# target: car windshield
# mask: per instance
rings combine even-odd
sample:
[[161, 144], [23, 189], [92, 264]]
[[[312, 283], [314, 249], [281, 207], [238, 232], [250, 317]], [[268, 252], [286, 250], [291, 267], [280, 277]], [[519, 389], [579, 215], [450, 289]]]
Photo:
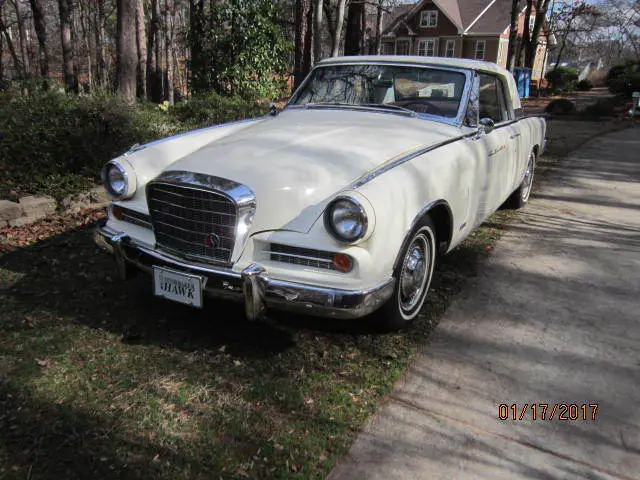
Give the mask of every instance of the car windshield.
[[456, 118], [466, 80], [464, 73], [428, 67], [384, 65], [332, 65], [315, 69], [311, 77], [291, 100], [290, 105], [323, 106], [332, 105], [372, 107], [411, 114], [427, 114], [449, 118]]

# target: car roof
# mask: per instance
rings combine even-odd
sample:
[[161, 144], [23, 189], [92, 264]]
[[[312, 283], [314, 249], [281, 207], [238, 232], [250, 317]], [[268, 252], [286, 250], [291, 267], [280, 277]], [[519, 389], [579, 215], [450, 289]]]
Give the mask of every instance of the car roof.
[[357, 63], [393, 63], [410, 64], [430, 66], [440, 66], [456, 68], [477, 70], [504, 75], [509, 74], [509, 71], [495, 63], [468, 59], [420, 56], [390, 55], [370, 55], [366, 56], [345, 56], [328, 58], [319, 62], [318, 65], [346, 64]]

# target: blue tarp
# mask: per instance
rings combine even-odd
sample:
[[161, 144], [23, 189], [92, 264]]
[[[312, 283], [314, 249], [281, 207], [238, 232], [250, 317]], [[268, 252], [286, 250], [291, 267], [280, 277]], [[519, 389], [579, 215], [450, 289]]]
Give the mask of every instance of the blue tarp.
[[518, 93], [521, 98], [528, 98], [530, 95], [531, 73], [531, 69], [523, 67], [515, 67], [513, 73], [517, 86]]

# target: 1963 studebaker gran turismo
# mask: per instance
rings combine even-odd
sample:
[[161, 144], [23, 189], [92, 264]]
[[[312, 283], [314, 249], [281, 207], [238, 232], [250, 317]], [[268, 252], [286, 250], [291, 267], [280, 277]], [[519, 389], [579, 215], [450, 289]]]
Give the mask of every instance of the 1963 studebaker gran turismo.
[[96, 243], [113, 254], [122, 279], [138, 269], [151, 273], [155, 295], [201, 308], [205, 294], [243, 301], [248, 318], [257, 318], [270, 308], [345, 319], [374, 314], [390, 328], [402, 327], [416, 318], [426, 298], [438, 256], [453, 249], [503, 203], [518, 209], [529, 199], [536, 159], [544, 149], [545, 123], [544, 118], [524, 118], [513, 76], [495, 64], [468, 60], [404, 56], [338, 57], [319, 62], [283, 110], [264, 117], [201, 129], [140, 146], [107, 163], [103, 171], [104, 184], [113, 199], [107, 221], [96, 230]]

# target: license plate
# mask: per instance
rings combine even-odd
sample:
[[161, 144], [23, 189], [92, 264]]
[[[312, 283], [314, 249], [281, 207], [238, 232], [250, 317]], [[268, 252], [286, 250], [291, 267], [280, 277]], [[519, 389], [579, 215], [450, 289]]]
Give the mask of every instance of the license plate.
[[202, 307], [203, 278], [199, 276], [184, 273], [160, 267], [154, 266], [153, 271], [154, 295], [162, 297], [177, 302], [200, 308]]

